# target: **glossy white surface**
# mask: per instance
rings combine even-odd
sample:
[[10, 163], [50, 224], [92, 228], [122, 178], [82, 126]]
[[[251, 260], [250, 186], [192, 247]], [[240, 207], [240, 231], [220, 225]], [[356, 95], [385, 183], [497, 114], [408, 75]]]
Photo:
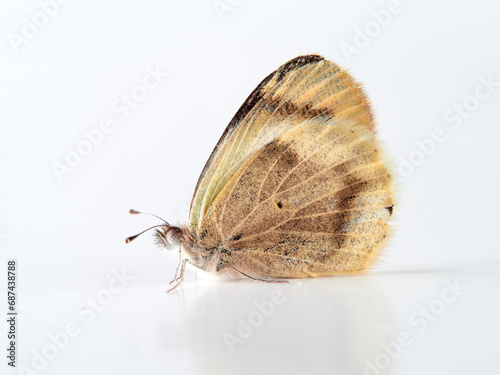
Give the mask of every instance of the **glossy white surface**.
[[78, 332], [43, 371], [50, 374], [119, 373], [229, 374], [322, 373], [340, 374], [373, 373], [395, 374], [486, 373], [497, 367], [500, 303], [498, 297], [500, 290], [499, 267], [482, 265], [459, 269], [388, 271], [372, 275], [293, 281], [288, 284], [268, 284], [245, 281], [188, 281], [176, 293], [165, 295], [166, 284], [143, 283], [135, 279], [106, 306], [97, 305], [101, 310], [90, 316], [91, 306], [81, 307], [88, 297], [99, 297], [100, 290], [96, 288], [55, 288], [21, 291], [21, 313], [20, 318], [22, 358], [28, 365], [33, 350], [43, 352], [52, 341], [47, 334], [60, 332], [70, 321], [76, 324]]

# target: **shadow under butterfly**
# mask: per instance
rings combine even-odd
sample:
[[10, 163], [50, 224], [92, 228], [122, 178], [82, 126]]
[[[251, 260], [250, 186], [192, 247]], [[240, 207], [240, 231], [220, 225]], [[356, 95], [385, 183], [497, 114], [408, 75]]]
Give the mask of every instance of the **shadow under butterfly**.
[[[177, 367], [177, 373], [216, 374], [361, 374], [393, 374], [395, 362], [406, 363], [401, 358], [391, 359], [387, 362], [379, 362], [385, 355], [383, 345], [394, 341], [401, 329], [395, 317], [391, 299], [395, 277], [382, 278], [377, 275], [333, 277], [325, 280], [312, 279], [292, 281], [289, 285], [277, 284], [258, 285], [244, 281], [236, 282], [229, 281], [189, 288], [185, 293], [177, 294], [178, 318], [173, 321], [171, 309], [167, 308], [159, 314], [165, 315], [165, 325], [170, 328], [154, 333], [160, 337], [175, 337], [174, 332], [181, 332], [182, 339], [178, 337], [163, 348], [167, 361]], [[280, 298], [276, 304], [273, 295]], [[183, 360], [179, 360], [181, 351]]]
[[[355, 273], [364, 270], [372, 263], [389, 234], [394, 204], [392, 180], [383, 152], [374, 132], [375, 124], [369, 103], [360, 84], [336, 64], [317, 55], [304, 55], [289, 61], [265, 78], [250, 95], [230, 122], [208, 160], [198, 180], [191, 204], [188, 224], [178, 227], [165, 222], [146, 230], [155, 229], [157, 241], [167, 249], [179, 248], [179, 264], [173, 280], [174, 290], [182, 281], [187, 262], [208, 272], [232, 271], [256, 280], [279, 282], [286, 278], [320, 277], [343, 273]], [[126, 239], [131, 241], [144, 232]], [[130, 210], [134, 215], [141, 212]]]

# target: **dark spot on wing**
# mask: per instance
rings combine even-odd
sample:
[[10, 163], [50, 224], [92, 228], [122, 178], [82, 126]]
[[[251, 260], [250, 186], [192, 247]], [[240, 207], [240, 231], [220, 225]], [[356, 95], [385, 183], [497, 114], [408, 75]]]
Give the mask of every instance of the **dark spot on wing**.
[[325, 116], [330, 117], [334, 117], [335, 115], [332, 108], [315, 108], [310, 104], [302, 104], [300, 107], [296, 104], [288, 100], [283, 100], [283, 98], [275, 96], [268, 101], [266, 105], [266, 109], [270, 112], [273, 112], [275, 116], [287, 117], [294, 114], [302, 118], [324, 117]]
[[239, 234], [238, 234], [234, 236], [229, 240], [233, 241], [239, 241], [237, 240], [241, 239], [242, 235], [241, 233]]
[[297, 247], [293, 247], [285, 250], [284, 255], [287, 256], [291, 255], [293, 254], [299, 250], [299, 247], [295, 246]]
[[388, 207], [385, 208], [389, 211], [389, 215], [392, 216], [393, 212], [393, 209], [394, 205], [392, 205]]

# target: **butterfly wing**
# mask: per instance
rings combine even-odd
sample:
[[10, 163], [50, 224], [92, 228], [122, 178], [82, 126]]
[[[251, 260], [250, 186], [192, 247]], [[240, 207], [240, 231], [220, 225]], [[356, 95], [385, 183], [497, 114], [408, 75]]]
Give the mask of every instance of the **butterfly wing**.
[[190, 229], [192, 233], [199, 236], [202, 231], [201, 225], [209, 208], [227, 184], [248, 159], [285, 130], [292, 128], [305, 119], [317, 116], [339, 119], [351, 118], [362, 126], [372, 129], [374, 124], [368, 103], [359, 84], [354, 81], [346, 71], [341, 69], [335, 64], [317, 55], [304, 55], [287, 62], [263, 80], [251, 94], [233, 118], [220, 139], [205, 166], [198, 181], [190, 208]]
[[350, 120], [339, 120], [314, 117], [284, 131], [253, 155], [232, 177], [224, 187], [208, 210], [200, 226], [201, 230], [200, 243], [206, 248], [222, 245], [227, 251], [228, 261], [233, 268], [250, 275], [280, 277], [303, 277], [362, 270], [373, 256], [388, 233], [393, 201], [390, 176], [373, 133], [364, 126]]

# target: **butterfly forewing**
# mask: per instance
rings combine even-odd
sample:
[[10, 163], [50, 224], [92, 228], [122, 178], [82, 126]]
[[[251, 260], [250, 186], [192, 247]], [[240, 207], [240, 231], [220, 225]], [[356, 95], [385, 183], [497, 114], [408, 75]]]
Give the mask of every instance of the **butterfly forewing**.
[[309, 55], [296, 58], [285, 64], [270, 75], [257, 87], [240, 109], [227, 128], [209, 159], [200, 177], [192, 200], [190, 214], [190, 231], [198, 236], [202, 235], [202, 224], [211, 206], [234, 176], [260, 149], [290, 129], [313, 117], [319, 117], [340, 119], [347, 118], [355, 120], [359, 125], [373, 128], [372, 116], [366, 99], [359, 85], [343, 70], [335, 64], [316, 55]]

